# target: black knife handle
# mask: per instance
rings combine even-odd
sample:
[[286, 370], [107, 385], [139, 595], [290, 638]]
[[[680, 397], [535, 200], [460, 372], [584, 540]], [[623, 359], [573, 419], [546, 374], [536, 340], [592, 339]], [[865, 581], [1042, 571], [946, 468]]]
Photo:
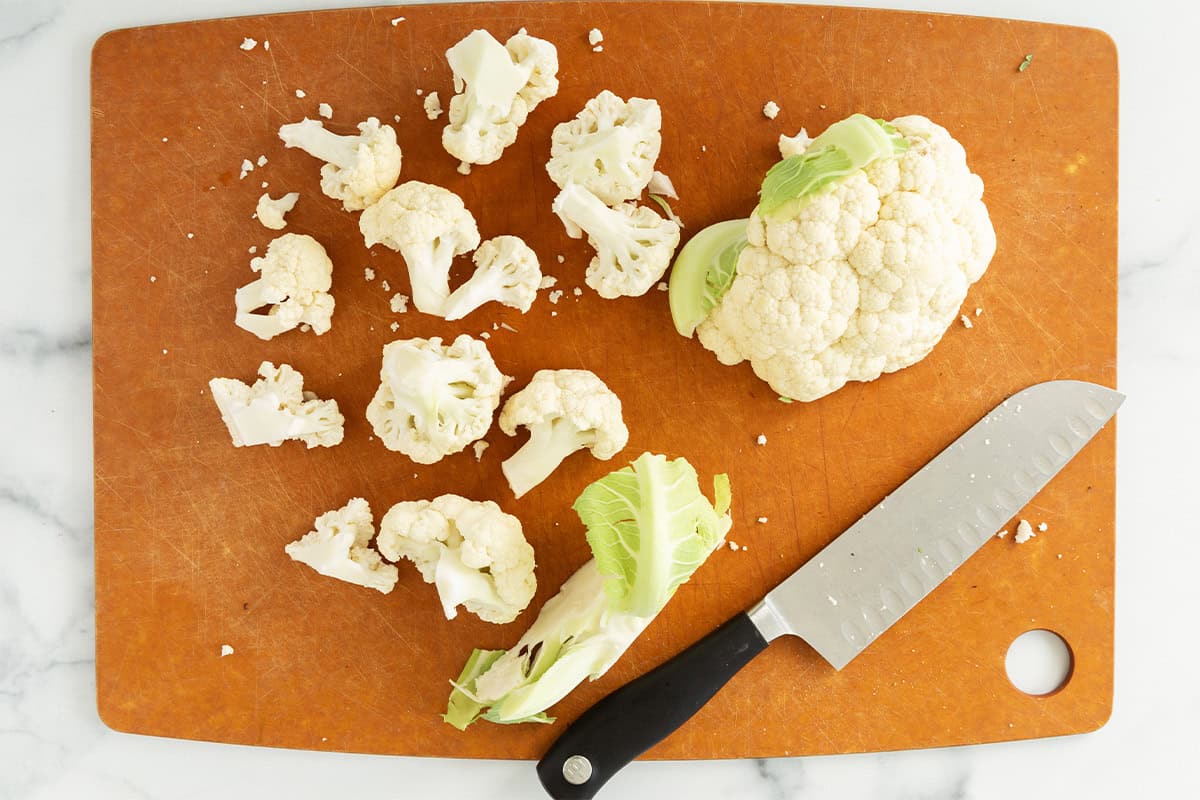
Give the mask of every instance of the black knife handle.
[[554, 800], [593, 798], [600, 788], [624, 766], [684, 724], [744, 666], [768, 645], [748, 615], [742, 612], [670, 660], [605, 697], [574, 722], [551, 747], [537, 766], [539, 780]]

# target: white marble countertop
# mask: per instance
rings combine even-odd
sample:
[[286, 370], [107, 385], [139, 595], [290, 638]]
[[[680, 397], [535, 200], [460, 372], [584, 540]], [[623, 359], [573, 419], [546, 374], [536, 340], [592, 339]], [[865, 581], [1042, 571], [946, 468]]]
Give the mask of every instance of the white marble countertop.
[[[5, 104], [6, 191], [0, 196], [3, 290], [0, 296], [0, 417], [11, 421], [0, 437], [0, 612], [0, 798], [381, 797], [541, 797], [531, 764], [375, 757], [286, 751], [156, 739], [112, 733], [96, 717], [93, 660], [88, 143], [88, 67], [91, 44], [105, 30], [139, 24], [352, 4], [341, 0], [0, 0], [0, 94]], [[1200, 127], [1200, 109], [1195, 102], [1195, 34], [1200, 28], [1200, 5], [1169, 0], [1062, 2], [1039, 0], [873, 0], [880, 5], [1080, 24], [1107, 30], [1117, 42], [1121, 61], [1120, 388], [1131, 397], [1120, 414], [1116, 695], [1112, 721], [1094, 734], [1059, 739], [916, 752], [762, 761], [634, 764], [612, 783], [606, 797], [871, 798], [1200, 797], [1193, 728], [1200, 712], [1193, 590], [1200, 554], [1200, 522], [1184, 499], [1195, 493], [1200, 352], [1194, 317], [1200, 297], [1200, 203], [1191, 193], [1200, 183], [1200, 164], [1193, 141]]]

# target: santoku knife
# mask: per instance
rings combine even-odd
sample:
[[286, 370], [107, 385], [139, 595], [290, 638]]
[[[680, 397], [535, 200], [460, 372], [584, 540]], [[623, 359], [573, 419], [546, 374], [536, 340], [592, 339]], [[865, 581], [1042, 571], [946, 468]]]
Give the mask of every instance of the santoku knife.
[[749, 610], [738, 615], [672, 659], [606, 697], [573, 722], [537, 765], [538, 777], [553, 799], [590, 798], [621, 768], [685, 723], [739, 670], [775, 639], [788, 634], [801, 637], [839, 671], [970, 557], [1043, 488], [1113, 416], [1125, 395], [1097, 385], [1075, 381], [1055, 381], [1031, 386], [1002, 403]]

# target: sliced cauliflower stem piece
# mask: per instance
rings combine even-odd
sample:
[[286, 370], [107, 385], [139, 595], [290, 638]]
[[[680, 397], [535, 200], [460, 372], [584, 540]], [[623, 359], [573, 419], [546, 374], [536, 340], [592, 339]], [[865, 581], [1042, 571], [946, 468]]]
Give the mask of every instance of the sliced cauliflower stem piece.
[[452, 293], [444, 305], [443, 316], [448, 320], [458, 320], [491, 300], [518, 309], [524, 314], [531, 307], [542, 279], [542, 275], [536, 254], [520, 237], [505, 235], [483, 242], [472, 256], [477, 269], [470, 279]]
[[391, 562], [406, 558], [415, 564], [426, 583], [435, 584], [446, 619], [455, 619], [459, 604], [485, 621], [501, 624], [513, 621], [528, 605], [536, 590], [534, 550], [525, 539], [520, 521], [515, 517], [505, 513], [492, 501], [473, 501], [449, 493], [430, 501], [423, 500], [397, 503], [382, 518], [377, 546]]
[[358, 125], [359, 135], [340, 136], [326, 129], [321, 121], [305, 118], [301, 122], [285, 124], [279, 130], [279, 137], [288, 148], [296, 147], [325, 162], [321, 169], [321, 190], [327, 196], [341, 201], [346, 211], [361, 210], [373, 204], [396, 183], [401, 171], [402, 155], [394, 129], [372, 116]]
[[608, 460], [621, 451], [628, 442], [628, 430], [623, 421], [621, 401], [599, 377], [589, 370], [539, 370], [527, 386], [507, 400], [500, 416], [500, 428], [510, 436], [515, 436], [519, 427], [526, 427], [530, 433], [530, 440], [500, 466], [515, 496], [519, 498], [541, 483], [572, 453], [587, 448], [596, 459]]
[[259, 221], [264, 227], [273, 230], [281, 230], [287, 226], [285, 215], [293, 209], [300, 196], [298, 192], [290, 192], [277, 199], [272, 199], [268, 193], [264, 192], [260, 197], [256, 206], [256, 214]]
[[515, 142], [519, 128], [538, 104], [558, 92], [558, 60], [556, 47], [550, 42], [530, 36], [522, 29], [502, 46], [487, 30], [475, 30], [445, 53], [453, 74], [456, 94], [449, 100], [448, 123], [443, 130], [442, 141], [445, 150], [465, 165], [492, 163], [499, 159], [504, 149]]
[[484, 342], [462, 334], [451, 345], [443, 346], [441, 338], [396, 340], [384, 347], [380, 386], [365, 413], [375, 433], [387, 448], [404, 453], [417, 463], [432, 464], [450, 454], [459, 452], [486, 434], [508, 379], [498, 370]]
[[[764, 184], [763, 199], [746, 226], [747, 245], [739, 252], [732, 284], [697, 329], [701, 343], [727, 365], [749, 360], [754, 371], [781, 396], [809, 402], [837, 390], [849, 381], [868, 381], [919, 362], [930, 352], [959, 313], [969, 286], [983, 276], [996, 247], [995, 233], [982, 198], [983, 181], [968, 168], [964, 149], [944, 128], [921, 116], [900, 117], [888, 125], [857, 115], [837, 125], [853, 124], [867, 133], [851, 135], [848, 150], [822, 142], [834, 128], [812, 141], [805, 153], [791, 158], [830, 162], [825, 176], [793, 169], [777, 173], [790, 159], [775, 166]], [[768, 201], [769, 190], [790, 181], [810, 192], [795, 200]], [[889, 152], [855, 168], [862, 155]]]
[[449, 274], [454, 256], [469, 252], [479, 246], [480, 238], [475, 219], [458, 195], [442, 187], [417, 181], [408, 181], [387, 192], [378, 202], [364, 211], [360, 218], [359, 225], [367, 247], [382, 244], [401, 253], [407, 265], [413, 302], [418, 310], [433, 315], [440, 314], [449, 295]]
[[547, 172], [560, 189], [571, 183], [582, 185], [609, 206], [637, 198], [651, 181], [661, 146], [661, 110], [656, 100], [633, 97], [627, 102], [607, 89], [587, 102], [575, 119], [558, 124], [552, 132], [551, 156], [547, 164]]
[[607, 300], [621, 296], [641, 296], [651, 289], [665, 273], [680, 237], [680, 229], [676, 223], [662, 218], [648, 207], [625, 202], [611, 209], [593, 194], [578, 184], [568, 183], [553, 202], [553, 210], [563, 222], [569, 236], [580, 239], [585, 232], [596, 254], [587, 267], [585, 282]]
[[235, 447], [267, 444], [273, 447], [292, 439], [303, 441], [310, 449], [317, 446], [331, 447], [341, 443], [344, 433], [344, 417], [339, 411], [336, 400], [321, 400], [313, 393], [303, 391], [303, 376], [286, 363], [276, 367], [273, 363], [264, 361], [258, 369], [259, 379], [250, 387], [236, 379], [216, 378], [209, 381], [210, 392], [228, 429]]
[[[235, 294], [236, 325], [265, 340], [304, 324], [310, 325], [314, 333], [321, 335], [330, 330], [335, 301], [330, 293], [333, 265], [322, 245], [310, 236], [301, 234], [284, 234], [269, 243], [265, 255], [251, 259], [251, 269], [261, 275], [258, 279], [238, 289]], [[265, 313], [256, 313], [265, 306], [271, 306]]]
[[324, 513], [315, 520], [315, 529], [298, 540], [286, 545], [285, 551], [293, 560], [306, 564], [323, 575], [376, 590], [385, 594], [390, 593], [398, 580], [398, 569], [394, 566], [383, 562], [380, 555], [369, 544], [375, 534], [372, 511], [364, 498], [352, 498], [344, 507]]

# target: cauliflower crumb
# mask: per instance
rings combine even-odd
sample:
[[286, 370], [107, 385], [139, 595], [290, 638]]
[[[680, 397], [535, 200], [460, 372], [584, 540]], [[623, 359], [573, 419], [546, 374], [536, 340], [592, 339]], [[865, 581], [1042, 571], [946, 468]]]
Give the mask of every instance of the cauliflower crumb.
[[474, 452], [476, 461], [480, 462], [483, 452], [489, 447], [489, 443], [483, 440], [479, 440], [472, 445]]
[[168, 349], [164, 348], [161, 351], [163, 355], [167, 355], [168, 353]]
[[558, 312], [556, 311], [552, 311], [551, 314], [552, 317], [556, 317], [558, 316]]
[[485, 340], [490, 339], [490, 333], [485, 331], [479, 334], [479, 338], [483, 339]]
[[295, 91], [295, 96], [302, 99], [302, 98], [306, 97], [306, 93], [304, 90], [297, 88]]
[[973, 328], [973, 324], [971, 320], [967, 315], [963, 314], [960, 318], [962, 324], [964, 328], [969, 329]]
[[393, 321], [389, 326], [390, 330], [394, 333], [394, 332], [398, 331], [399, 327], [400, 327], [398, 322]]
[[306, 333], [311, 330], [311, 326], [307, 323], [302, 323], [299, 327], [300, 331]]
[[663, 292], [669, 291], [669, 286], [667, 282], [659, 282], [656, 287], [658, 291]]
[[590, 45], [594, 46], [599, 44], [604, 40], [603, 33], [597, 28], [592, 28], [588, 34], [588, 41]]
[[768, 521], [768, 517], [764, 516], [761, 516], [757, 518], [757, 523], [762, 524], [766, 524]]
[[261, 188], [265, 189], [268, 188], [269, 184], [266, 180], [261, 183]]
[[741, 552], [742, 550], [743, 552], [748, 550], [748, 546], [746, 545], [741, 545], [740, 548]]
[[420, 88], [416, 88], [416, 95], [419, 97], [423, 95], [424, 94], [424, 90]]
[[331, 119], [333, 114], [332, 108], [330, 104], [325, 102], [323, 102], [318, 105], [318, 115], [327, 119]]
[[556, 290], [551, 291], [548, 295], [549, 302], [556, 305], [564, 294], [562, 290]]
[[257, 247], [255, 246], [250, 246], [248, 249], [248, 253], [252, 255], [257, 253]]
[[220, 657], [225, 657], [234, 654], [235, 651], [233, 647], [227, 644], [222, 644], [220, 650]]
[[559, 264], [563, 264], [565, 261], [565, 257], [561, 254], [556, 255], [556, 259]]
[[161, 140], [163, 143], [167, 143], [168, 141], [168, 137], [162, 137], [162, 140]]
[[381, 281], [381, 287], [384, 292], [390, 292], [391, 287], [389, 282], [386, 278]]
[[600, 53], [598, 52], [603, 52], [604, 48], [603, 45], [596, 45], [592, 47], [592, 51], [595, 52]]
[[703, 153], [707, 152], [707, 148], [706, 145], [701, 145], [701, 152]]
[[519, 331], [507, 323], [500, 323], [499, 327], [510, 332], [516, 333]]
[[255, 39], [249, 37], [245, 37], [239, 46], [244, 51], [249, 51], [255, 48], [258, 43]]
[[1017, 544], [1023, 544], [1036, 536], [1032, 527], [1027, 520], [1022, 519], [1019, 522], [1014, 540]]
[[248, 174], [254, 170], [254, 164], [248, 159], [244, 159], [241, 165], [241, 172], [238, 180], [244, 179]]
[[730, 540], [727, 544], [728, 548], [732, 551], [738, 551], [739, 547], [736, 542]]
[[471, 163], [462, 160], [457, 168], [457, 173], [464, 175], [469, 175], [471, 172]]
[[426, 96], [423, 104], [426, 115], [429, 120], [436, 120], [442, 115], [443, 111], [439, 95], [437, 91], [433, 91]]
[[[270, 48], [270, 43], [268, 39], [263, 42], [263, 46], [264, 50], [269, 50]], [[266, 84], [265, 80], [263, 83]]]
[[393, 118], [396, 123], [398, 123], [402, 120], [399, 114], [394, 114]]
[[151, 283], [155, 283], [157, 281], [157, 277], [155, 275], [151, 275], [150, 274], [149, 279]]
[[190, 239], [194, 239], [194, 234], [193, 232], [189, 232], [186, 234], [186, 238]]
[[1004, 530], [1001, 530], [996, 534], [998, 538], [1004, 538], [1008, 535], [1008, 530], [1006, 529], [1002, 529]]
[[577, 287], [576, 286], [573, 290], [573, 292], [574, 296], [578, 297], [582, 296], [583, 293], [581, 288]]
[[543, 276], [539, 284], [539, 289], [543, 289], [552, 288], [556, 284], [557, 280], [554, 276]]
[[976, 307], [974, 313], [976, 317], [980, 316], [983, 312], [983, 309], [980, 307]]
[[265, 166], [268, 162], [268, 158], [264, 155], [260, 155], [256, 161], [257, 166], [261, 167]]
[[406, 18], [403, 16], [398, 16], [400, 17], [392, 18], [390, 21], [391, 26], [396, 27], [401, 22], [405, 21]]
[[764, 104], [762, 111], [763, 116], [768, 119], [774, 119], [779, 115], [780, 108], [776, 102], [771, 100]]
[[407, 310], [409, 298], [407, 295], [397, 293], [392, 296], [390, 300], [390, 307], [393, 313], [405, 313]]
[[372, 267], [366, 266], [368, 267], [364, 267], [364, 277], [365, 281], [369, 282], [375, 280], [376, 274]]
[[1038, 532], [1046, 532], [1048, 529], [1048, 524], [1045, 522], [1041, 522], [1037, 527]]
[[763, 446], [767, 444], [767, 438], [765, 434], [759, 434], [756, 438], [756, 444], [759, 446]]

